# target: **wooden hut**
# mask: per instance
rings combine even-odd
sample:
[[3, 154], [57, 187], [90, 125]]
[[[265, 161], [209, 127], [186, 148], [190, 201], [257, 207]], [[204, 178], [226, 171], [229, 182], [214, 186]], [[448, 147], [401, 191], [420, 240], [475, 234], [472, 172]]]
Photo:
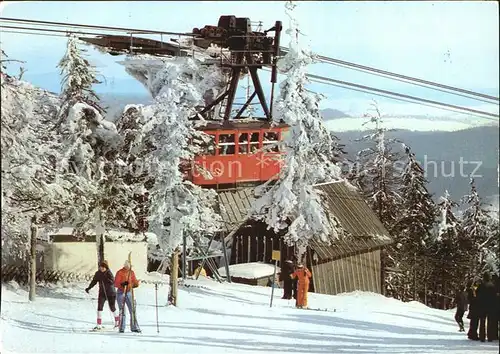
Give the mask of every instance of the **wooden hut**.
[[[314, 239], [310, 241], [306, 254], [306, 263], [313, 273], [310, 291], [331, 295], [358, 290], [383, 293], [383, 281], [382, 250], [393, 241], [387, 231], [356, 189], [343, 181], [339, 181], [314, 186], [321, 193], [324, 207], [330, 218], [337, 220], [346, 235], [338, 239], [331, 237], [329, 244]], [[281, 236], [287, 231], [277, 234], [272, 230], [268, 230], [266, 224], [248, 218], [249, 209], [254, 199], [254, 187], [219, 192], [221, 214], [225, 222], [226, 244], [231, 247], [230, 264], [257, 262], [271, 262], [272, 250], [281, 250], [281, 263], [288, 259], [294, 259], [296, 253], [294, 248], [286, 245]]]

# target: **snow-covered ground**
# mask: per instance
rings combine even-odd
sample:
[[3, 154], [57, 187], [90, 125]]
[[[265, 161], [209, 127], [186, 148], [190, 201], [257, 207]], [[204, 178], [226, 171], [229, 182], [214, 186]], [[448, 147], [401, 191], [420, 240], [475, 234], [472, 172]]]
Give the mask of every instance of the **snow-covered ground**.
[[[39, 287], [37, 301], [29, 304], [27, 292], [10, 284], [2, 286], [2, 314], [1, 319], [2, 353], [222, 353], [498, 353], [498, 342], [484, 343], [468, 341], [464, 333], [459, 333], [453, 319], [453, 312], [430, 309], [419, 303], [404, 303], [375, 294], [358, 292], [333, 296], [310, 294], [309, 307], [325, 309], [329, 311], [296, 310], [292, 300], [281, 300], [282, 290], [276, 289], [272, 308], [269, 307], [271, 289], [237, 284], [220, 284], [208, 279], [186, 282], [192, 286], [179, 288], [179, 307], [166, 306], [167, 286], [161, 285], [158, 292], [159, 314], [159, 334], [156, 326], [154, 285], [144, 284], [136, 290], [138, 316], [143, 334], [103, 332], [95, 333], [87, 331], [95, 325], [96, 288], [88, 295], [84, 292], [85, 284]], [[106, 311], [103, 316], [104, 325], [111, 325], [111, 316]]]

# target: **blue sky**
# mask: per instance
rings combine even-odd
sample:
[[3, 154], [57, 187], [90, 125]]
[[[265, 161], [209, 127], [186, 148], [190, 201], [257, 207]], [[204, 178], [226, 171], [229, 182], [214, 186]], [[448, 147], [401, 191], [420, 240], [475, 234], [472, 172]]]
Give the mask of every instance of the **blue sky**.
[[[294, 12], [304, 35], [300, 39], [301, 43], [309, 45], [312, 50], [320, 54], [407, 75], [495, 95], [499, 95], [499, 23], [497, 2], [355, 2], [301, 1]], [[276, 20], [282, 20], [285, 27], [289, 24], [283, 2], [273, 1], [162, 2], [136, 1], [122, 2], [48, 1], [8, 2], [1, 12], [3, 17], [19, 18], [184, 32], [209, 24], [216, 24], [220, 15], [233, 14], [240, 17], [249, 17], [253, 21], [263, 21], [265, 28], [271, 27]], [[2, 48], [12, 58], [26, 61], [26, 79], [45, 88], [56, 91], [60, 88], [56, 66], [65, 49], [65, 38], [1, 33]], [[471, 106], [482, 104], [390, 80], [326, 64], [315, 64], [310, 69], [311, 73], [418, 96]], [[88, 48], [91, 61], [95, 64], [106, 79], [106, 83], [97, 89], [101, 92], [146, 94], [144, 88], [127, 74], [121, 65], [116, 63], [119, 59]], [[374, 96], [316, 84], [312, 88], [327, 95], [323, 106], [355, 112], [365, 110]], [[377, 98], [379, 102], [394, 106], [395, 102]], [[288, 39], [286, 35], [281, 44], [287, 45]], [[426, 108], [418, 106], [414, 110]]]

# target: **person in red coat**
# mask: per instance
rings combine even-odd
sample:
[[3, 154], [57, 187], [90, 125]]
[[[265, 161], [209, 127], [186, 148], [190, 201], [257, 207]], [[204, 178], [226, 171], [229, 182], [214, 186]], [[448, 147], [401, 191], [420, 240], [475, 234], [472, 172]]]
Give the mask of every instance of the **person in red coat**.
[[310, 271], [305, 267], [301, 264], [299, 264], [297, 269], [291, 276], [292, 279], [298, 278], [297, 291], [296, 308], [302, 308], [307, 307], [308, 303], [307, 304], [308, 298], [309, 282], [312, 275]]
[[141, 333], [133, 307], [131, 293], [131, 289], [139, 287], [139, 282], [136, 277], [134, 271], [130, 268], [130, 263], [126, 260], [123, 267], [115, 274], [115, 286], [117, 289], [117, 299], [120, 311], [120, 321], [119, 332], [123, 333], [125, 329], [125, 320], [126, 318], [124, 306], [127, 306], [131, 319], [130, 325], [132, 333], [133, 332]]

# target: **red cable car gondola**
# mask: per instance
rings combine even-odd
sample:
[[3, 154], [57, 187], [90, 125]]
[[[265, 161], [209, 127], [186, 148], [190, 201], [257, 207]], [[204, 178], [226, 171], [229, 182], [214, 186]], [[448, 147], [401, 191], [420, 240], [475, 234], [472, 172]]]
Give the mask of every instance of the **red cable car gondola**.
[[[196, 156], [187, 175], [192, 182], [198, 185], [234, 185], [239, 183], [260, 182], [276, 179], [282, 165], [282, 154], [277, 143], [282, 140], [288, 130], [287, 126], [283, 124], [272, 126], [265, 120], [259, 121], [233, 121], [223, 125], [212, 123], [205, 127], [203, 131], [213, 137], [211, 142], [204, 147], [204, 154]], [[208, 176], [205, 172], [209, 172]]]

